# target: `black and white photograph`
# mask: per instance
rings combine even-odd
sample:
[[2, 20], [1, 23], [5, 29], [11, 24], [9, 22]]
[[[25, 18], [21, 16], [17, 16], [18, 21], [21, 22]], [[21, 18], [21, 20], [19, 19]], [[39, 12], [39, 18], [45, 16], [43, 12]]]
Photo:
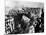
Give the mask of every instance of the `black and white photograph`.
[[44, 33], [44, 3], [38, 2], [25, 1], [19, 1], [15, 0], [17, 1], [13, 0], [6, 0], [5, 7], [5, 34], [25, 34], [38, 33]]

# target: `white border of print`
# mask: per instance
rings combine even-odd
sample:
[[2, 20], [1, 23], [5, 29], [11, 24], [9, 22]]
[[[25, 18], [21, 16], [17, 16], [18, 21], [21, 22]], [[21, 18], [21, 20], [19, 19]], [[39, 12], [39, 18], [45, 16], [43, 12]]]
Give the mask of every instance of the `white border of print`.
[[[5, 1], [7, 0], [0, 0], [0, 35], [4, 35], [5, 33]], [[28, 1], [35, 2], [39, 2], [44, 3], [44, 28], [45, 30], [44, 33], [37, 33], [25, 34], [20, 34], [21, 35], [46, 35], [46, 27], [45, 29], [46, 26], [46, 15], [45, 17], [46, 13], [46, 9], [45, 11], [46, 7], [46, 6], [45, 2], [46, 4], [45, 0], [18, 0], [21, 1]], [[11, 1], [12, 1], [13, 0], [11, 0]], [[16, 0], [14, 0], [14, 1], [15, 1]], [[19, 35], [19, 34], [18, 34], [18, 35]]]

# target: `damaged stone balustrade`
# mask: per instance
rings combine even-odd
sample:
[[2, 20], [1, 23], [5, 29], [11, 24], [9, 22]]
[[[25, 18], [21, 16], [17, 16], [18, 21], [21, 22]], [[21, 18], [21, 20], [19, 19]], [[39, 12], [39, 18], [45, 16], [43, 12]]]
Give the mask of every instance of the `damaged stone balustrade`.
[[[43, 20], [43, 19], [41, 15], [42, 14], [42, 9], [39, 8], [28, 8], [28, 7], [22, 8], [22, 10], [14, 10], [14, 9], [12, 9], [9, 11], [8, 15], [11, 16], [9, 18], [12, 17], [13, 18], [13, 22], [11, 22], [12, 25], [11, 25], [11, 28], [12, 29], [11, 32], [10, 32], [11, 34], [19, 34], [20, 33], [22, 34], [22, 33], [32, 33], [33, 32], [34, 33], [34, 32], [39, 32], [39, 30], [42, 30], [41, 28], [39, 29], [39, 25], [42, 24], [41, 20]], [[38, 31], [36, 31], [37, 29]], [[13, 25], [13, 26], [12, 26]], [[13, 28], [12, 28], [13, 27]]]

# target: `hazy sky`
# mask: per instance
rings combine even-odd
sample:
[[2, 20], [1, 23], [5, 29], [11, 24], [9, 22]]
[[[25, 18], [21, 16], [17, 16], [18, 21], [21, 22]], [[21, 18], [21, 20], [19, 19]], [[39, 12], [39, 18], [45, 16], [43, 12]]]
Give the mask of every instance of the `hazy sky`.
[[12, 7], [11, 8], [16, 6], [17, 7], [21, 7], [23, 5], [33, 7], [40, 7], [41, 6], [42, 8], [42, 3], [37, 3], [35, 2], [33, 3], [29, 1], [28, 2], [26, 1], [20, 1], [10, 0], [6, 0], [6, 6]]

